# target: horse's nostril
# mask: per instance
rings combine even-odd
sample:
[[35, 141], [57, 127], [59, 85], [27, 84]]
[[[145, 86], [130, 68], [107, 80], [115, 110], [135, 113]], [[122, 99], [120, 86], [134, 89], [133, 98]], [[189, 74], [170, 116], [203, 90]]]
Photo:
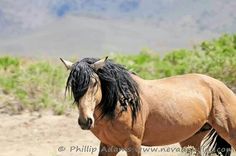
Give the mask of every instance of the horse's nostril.
[[89, 120], [87, 122], [90, 127], [92, 124], [92, 119], [90, 118], [86, 119]]
[[92, 118], [89, 118], [89, 117], [85, 120], [81, 118], [78, 119], [78, 124], [79, 124], [81, 128], [87, 130], [85, 129], [90, 129], [93, 123], [93, 122]]
[[78, 119], [78, 124], [81, 125], [81, 122], [79, 118]]

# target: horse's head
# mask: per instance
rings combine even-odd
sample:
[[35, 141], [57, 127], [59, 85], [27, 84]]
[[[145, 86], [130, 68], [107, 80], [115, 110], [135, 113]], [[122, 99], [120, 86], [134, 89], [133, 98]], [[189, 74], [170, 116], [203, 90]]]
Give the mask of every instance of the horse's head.
[[82, 129], [88, 129], [93, 128], [94, 124], [94, 112], [97, 105], [101, 102], [102, 96], [101, 83], [97, 74], [96, 73], [97, 70], [101, 69], [105, 65], [107, 58], [107, 56], [105, 59], [88, 61], [88, 60], [84, 61], [80, 61], [74, 64], [68, 61], [66, 61], [62, 59], [61, 60], [64, 64], [69, 71], [70, 69], [70, 74], [67, 81], [67, 85], [66, 89], [71, 88], [71, 89], [74, 99], [79, 111], [79, 116], [78, 123]]
[[140, 101], [138, 89], [138, 85], [133, 79], [130, 72], [121, 65], [114, 63], [106, 58], [100, 60], [93, 58], [85, 58], [75, 63], [73, 63], [61, 59], [66, 67], [70, 72], [67, 82], [66, 89], [71, 90], [74, 100], [78, 107], [79, 111], [79, 117], [78, 122], [82, 129], [89, 129], [93, 127], [95, 122], [94, 117], [97, 119], [101, 119], [105, 117], [109, 119], [115, 119], [116, 115], [116, 108], [121, 111], [127, 111], [129, 107], [132, 111], [131, 115], [132, 119], [136, 119], [137, 112], [140, 110]]

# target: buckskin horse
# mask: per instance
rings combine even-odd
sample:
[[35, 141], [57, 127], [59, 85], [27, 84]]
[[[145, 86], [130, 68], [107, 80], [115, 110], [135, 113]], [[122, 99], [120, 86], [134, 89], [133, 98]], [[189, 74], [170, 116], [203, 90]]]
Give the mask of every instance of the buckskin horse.
[[[217, 137], [222, 139], [230, 147], [236, 148], [236, 97], [232, 91], [223, 83], [215, 79], [205, 75], [197, 74], [189, 74], [176, 76], [155, 80], [144, 80], [135, 74], [130, 72], [121, 65], [115, 63], [107, 58], [102, 59], [86, 58], [74, 63], [61, 59], [65, 66], [70, 72], [66, 85], [66, 90], [70, 90], [74, 98], [74, 102], [77, 106], [79, 111], [78, 123], [82, 129], [91, 131], [101, 142], [99, 156], [115, 156], [120, 150], [110, 150], [115, 148], [126, 150], [128, 156], [137, 156], [141, 155], [141, 145], [148, 146], [158, 146], [171, 144], [179, 142], [183, 142], [194, 137], [201, 129], [206, 123], [212, 128], [205, 142], [205, 149], [217, 146]], [[218, 147], [224, 147], [223, 145]]]

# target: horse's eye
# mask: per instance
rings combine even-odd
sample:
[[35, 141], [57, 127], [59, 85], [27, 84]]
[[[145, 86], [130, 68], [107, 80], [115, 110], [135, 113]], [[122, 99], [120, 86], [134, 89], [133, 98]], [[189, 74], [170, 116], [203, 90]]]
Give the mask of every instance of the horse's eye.
[[94, 88], [97, 84], [98, 83], [96, 79], [94, 83], [93, 82], [93, 86]]

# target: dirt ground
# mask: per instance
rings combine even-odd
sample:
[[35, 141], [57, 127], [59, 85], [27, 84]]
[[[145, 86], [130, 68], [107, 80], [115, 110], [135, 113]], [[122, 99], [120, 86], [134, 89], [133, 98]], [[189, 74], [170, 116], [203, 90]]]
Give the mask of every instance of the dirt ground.
[[[12, 116], [4, 114], [0, 114], [0, 148], [1, 146], [0, 155], [3, 156], [11, 156], [15, 155], [20, 156], [80, 156], [97, 155], [98, 153], [99, 140], [90, 132], [81, 130], [77, 124], [77, 114], [73, 111], [73, 115], [65, 116], [55, 116], [48, 113], [41, 115], [38, 113], [28, 114], [30, 113], [24, 113], [20, 115], [14, 115]], [[147, 156], [153, 156], [158, 155], [162, 156], [166, 155], [171, 156], [188, 155], [179, 152], [180, 148], [178, 144], [162, 147], [153, 147], [151, 148], [143, 147], [142, 155]], [[126, 155], [125, 152], [121, 152], [118, 156], [122, 156]], [[171, 152], [171, 150], [175, 150], [178, 152]], [[151, 151], [147, 152], [147, 150], [155, 150]], [[159, 152], [154, 151], [158, 150]]]

